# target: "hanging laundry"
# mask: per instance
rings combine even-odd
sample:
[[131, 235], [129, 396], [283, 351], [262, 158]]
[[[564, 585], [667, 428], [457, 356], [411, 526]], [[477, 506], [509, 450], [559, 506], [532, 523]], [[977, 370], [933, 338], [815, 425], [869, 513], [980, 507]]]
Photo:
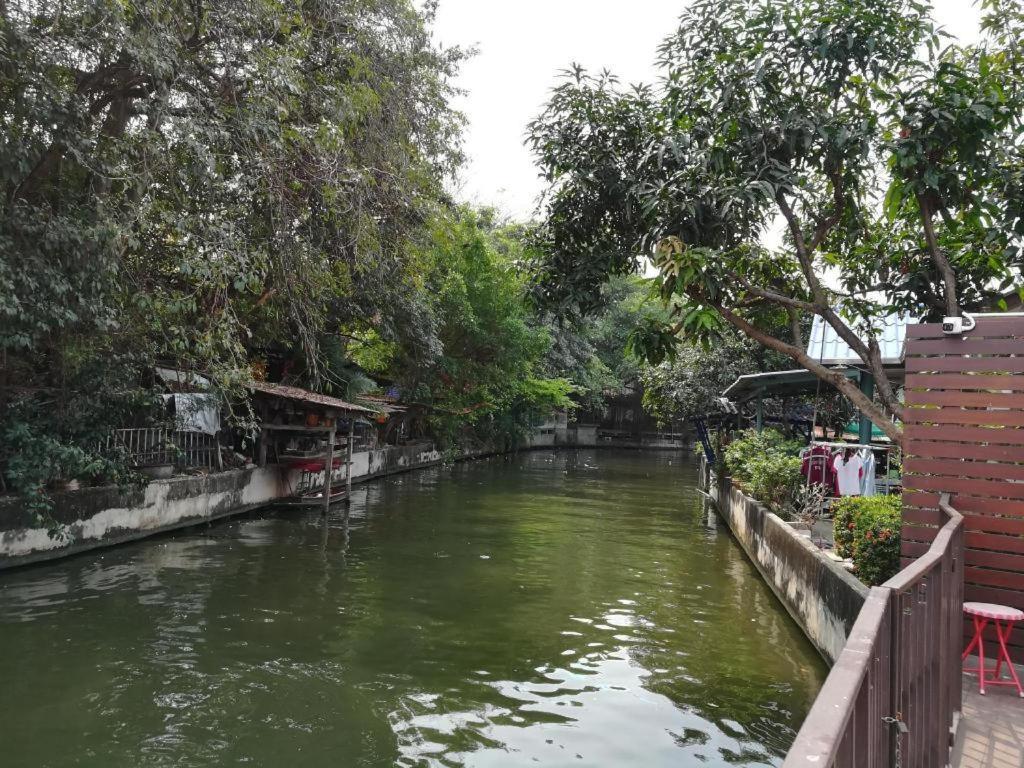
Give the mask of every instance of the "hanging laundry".
[[833, 469], [836, 480], [836, 496], [855, 496], [861, 494], [861, 474], [863, 467], [863, 461], [857, 453], [838, 453], [833, 461]]
[[864, 496], [872, 496], [876, 494], [876, 461], [872, 449], [863, 449], [862, 453], [863, 459], [863, 466], [861, 474], [860, 486], [861, 488], [860, 493]]
[[217, 434], [220, 428], [219, 403], [215, 396], [205, 393], [174, 393], [174, 398], [176, 417], [176, 428], [185, 431], [193, 431], [213, 435]]
[[834, 476], [832, 468], [832, 451], [826, 446], [816, 445], [805, 451], [802, 455], [803, 459], [801, 467], [801, 473], [807, 480], [809, 485], [822, 485], [831, 491], [834, 485]]

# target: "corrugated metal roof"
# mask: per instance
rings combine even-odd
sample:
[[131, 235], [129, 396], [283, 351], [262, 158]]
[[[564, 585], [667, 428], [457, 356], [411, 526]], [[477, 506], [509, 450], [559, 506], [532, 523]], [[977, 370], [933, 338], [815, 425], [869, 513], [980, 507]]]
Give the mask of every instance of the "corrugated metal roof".
[[371, 409], [322, 394], [296, 387], [273, 383], [252, 381], [248, 387], [255, 391], [274, 396], [346, 411], [372, 414], [377, 412]]
[[[815, 315], [807, 348], [807, 354], [814, 360], [828, 365], [832, 364], [861, 363], [861, 359], [821, 316]], [[883, 364], [897, 364], [901, 362], [909, 317], [893, 314], [877, 320], [874, 324], [877, 333]]]
[[[742, 375], [721, 394], [735, 403], [743, 403], [760, 395], [767, 397], [778, 397], [813, 394], [821, 388], [821, 384], [816, 375], [805, 369], [788, 370]], [[857, 371], [851, 368], [844, 374], [849, 378], [855, 378]]]
[[373, 395], [361, 395], [360, 399], [368, 403], [378, 411], [386, 414], [403, 413], [407, 411], [406, 407], [397, 404], [394, 400], [384, 397]]

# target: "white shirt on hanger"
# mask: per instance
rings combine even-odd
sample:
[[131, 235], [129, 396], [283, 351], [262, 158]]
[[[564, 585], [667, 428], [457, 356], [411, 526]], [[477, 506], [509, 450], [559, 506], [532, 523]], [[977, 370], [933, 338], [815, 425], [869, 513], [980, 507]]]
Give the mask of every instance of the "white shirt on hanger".
[[857, 453], [852, 454], [847, 461], [840, 452], [835, 458], [833, 464], [839, 496], [861, 495], [860, 473], [864, 463]]

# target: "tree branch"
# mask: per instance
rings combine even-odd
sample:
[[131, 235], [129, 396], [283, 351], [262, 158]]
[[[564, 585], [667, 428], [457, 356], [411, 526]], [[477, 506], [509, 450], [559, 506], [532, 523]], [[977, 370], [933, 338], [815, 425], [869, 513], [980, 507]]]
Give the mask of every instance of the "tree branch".
[[806, 348], [803, 337], [803, 334], [800, 322], [801, 319], [799, 314], [795, 308], [787, 307], [787, 313], [789, 320], [791, 333], [793, 338], [793, 344], [802, 349]]
[[[813, 250], [809, 249], [799, 222], [783, 191], [777, 190], [776, 199], [794, 239], [796, 254], [814, 299], [814, 312], [822, 317], [834, 329], [837, 334], [868, 367], [875, 378], [880, 397], [895, 415], [899, 412], [899, 404], [885, 370], [877, 343], [869, 345], [833, 310], [827, 293], [813, 269]], [[820, 224], [814, 240], [815, 248], [824, 239], [824, 235], [818, 236], [823, 231]], [[834, 193], [841, 193], [841, 188], [834, 182], [833, 187]], [[839, 195], [835, 204], [839, 205]]]
[[841, 373], [828, 368], [809, 357], [802, 348], [784, 342], [758, 328], [728, 309], [719, 304], [713, 304], [723, 317], [741, 332], [765, 346], [789, 357], [801, 366], [835, 388], [848, 399], [895, 443], [902, 446], [903, 432], [881, 408], [871, 399], [867, 397], [853, 381]]
[[929, 254], [939, 273], [944, 287], [945, 311], [948, 316], [954, 317], [960, 314], [957, 295], [955, 275], [950, 263], [938, 244], [933, 224], [933, 218], [934, 212], [929, 201], [922, 194], [918, 193], [917, 198]]

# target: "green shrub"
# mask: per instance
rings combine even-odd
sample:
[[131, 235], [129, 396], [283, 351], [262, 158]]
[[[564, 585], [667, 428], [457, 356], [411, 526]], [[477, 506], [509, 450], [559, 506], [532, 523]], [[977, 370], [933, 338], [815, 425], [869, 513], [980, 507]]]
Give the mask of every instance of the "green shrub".
[[853, 559], [855, 575], [868, 586], [880, 584], [895, 575], [900, 569], [901, 498], [897, 496], [872, 496], [868, 497], [849, 497], [837, 500], [833, 505], [834, 523], [834, 533], [837, 554]]
[[855, 514], [863, 497], [845, 497], [834, 500], [831, 506], [831, 510], [833, 517], [833, 533], [834, 545], [836, 554], [843, 558], [851, 558], [853, 553], [853, 543], [855, 539]]
[[778, 430], [766, 429], [760, 433], [753, 429], [745, 431], [726, 446], [724, 456], [726, 469], [732, 478], [741, 482], [749, 482], [752, 476], [753, 462], [773, 456], [786, 458], [796, 457], [803, 446], [800, 441], [789, 439]]
[[747, 465], [749, 477], [745, 484], [749, 494], [773, 510], [788, 517], [789, 507], [797, 488], [802, 484], [801, 458], [772, 453], [765, 456], [750, 460]]
[[801, 462], [798, 456], [802, 443], [789, 439], [777, 430], [767, 429], [760, 433], [755, 430], [747, 430], [729, 444], [725, 449], [724, 457], [726, 470], [733, 479], [741, 484], [746, 492], [776, 512], [788, 516], [794, 494], [803, 481], [800, 472]]

